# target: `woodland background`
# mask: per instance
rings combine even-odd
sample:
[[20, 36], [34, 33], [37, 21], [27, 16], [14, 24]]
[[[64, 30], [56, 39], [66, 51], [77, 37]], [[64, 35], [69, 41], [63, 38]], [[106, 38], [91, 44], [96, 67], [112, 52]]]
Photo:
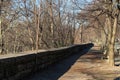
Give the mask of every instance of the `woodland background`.
[[[7, 53], [16, 53], [20, 52], [27, 51], [42, 49], [56, 48], [66, 46], [70, 46], [74, 44], [79, 44], [91, 42], [95, 44], [95, 46], [101, 46], [102, 50], [106, 45], [108, 41], [109, 31], [108, 27], [109, 23], [112, 24], [110, 25], [114, 24], [114, 19], [113, 12], [110, 11], [109, 7], [110, 3], [108, 3], [112, 0], [61, 0], [0, 0], [0, 42], [1, 52], [6, 54]], [[115, 38], [118, 42], [119, 41], [120, 37], [120, 24], [118, 20], [117, 26], [118, 24], [116, 35], [115, 33]], [[111, 22], [109, 22], [108, 18], [110, 18]]]

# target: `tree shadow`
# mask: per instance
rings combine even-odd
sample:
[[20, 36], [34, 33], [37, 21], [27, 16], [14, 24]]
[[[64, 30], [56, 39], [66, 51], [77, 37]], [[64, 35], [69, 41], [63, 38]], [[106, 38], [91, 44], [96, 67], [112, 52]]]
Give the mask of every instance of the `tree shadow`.
[[120, 80], [120, 77], [118, 77], [113, 80]]
[[72, 66], [81, 56], [86, 54], [92, 47], [92, 46], [89, 47], [80, 52], [69, 57], [68, 58], [57, 63], [52, 65], [45, 69], [41, 71], [36, 73], [37, 74], [32, 75], [25, 79], [22, 80], [57, 80], [69, 70]]

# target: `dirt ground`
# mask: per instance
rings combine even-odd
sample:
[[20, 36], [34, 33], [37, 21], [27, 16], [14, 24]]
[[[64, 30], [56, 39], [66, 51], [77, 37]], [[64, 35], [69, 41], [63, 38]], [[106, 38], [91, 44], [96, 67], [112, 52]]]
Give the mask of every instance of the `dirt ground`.
[[108, 61], [106, 60], [101, 60], [101, 58], [102, 54], [96, 50], [90, 50], [90, 51], [86, 53], [87, 52], [82, 52], [84, 53], [81, 57], [81, 52], [80, 54], [76, 54], [70, 57], [69, 58], [57, 63], [58, 64], [52, 65], [50, 65], [52, 66], [48, 68], [35, 74], [31, 76], [27, 77], [28, 78], [23, 80], [120, 80], [120, 66], [110, 67], [109, 66]]
[[109, 66], [108, 61], [106, 60], [102, 60], [101, 57], [102, 56], [98, 51], [92, 50], [90, 51], [85, 55], [81, 56], [71, 68], [70, 70], [69, 68], [69, 71], [65, 73], [62, 77], [59, 78], [59, 80], [120, 80], [120, 66], [110, 67]]

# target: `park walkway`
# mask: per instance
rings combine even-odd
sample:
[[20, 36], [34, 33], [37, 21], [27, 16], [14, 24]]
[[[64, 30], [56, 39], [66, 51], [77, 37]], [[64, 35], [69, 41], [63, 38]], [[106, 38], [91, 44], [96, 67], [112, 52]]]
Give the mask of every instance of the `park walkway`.
[[89, 52], [85, 51], [86, 52], [82, 52], [85, 54], [81, 56], [81, 53], [74, 55], [70, 57], [69, 58], [57, 63], [58, 64], [55, 64], [46, 69], [28, 77], [25, 79], [23, 80], [120, 80], [120, 67], [118, 66], [112, 67], [108, 67], [108, 65], [107, 61], [103, 60], [101, 60], [101, 53], [95, 50], [90, 50]]

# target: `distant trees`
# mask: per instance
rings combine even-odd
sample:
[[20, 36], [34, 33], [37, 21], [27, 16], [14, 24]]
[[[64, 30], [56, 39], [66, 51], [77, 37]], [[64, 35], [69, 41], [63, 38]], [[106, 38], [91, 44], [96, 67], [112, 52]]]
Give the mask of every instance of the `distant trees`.
[[[1, 50], [1, 54], [6, 53], [15, 53], [23, 51], [32, 50], [44, 49], [51, 48], [55, 48], [59, 47], [72, 45], [74, 42], [75, 35], [75, 31], [77, 24], [75, 17], [74, 9], [70, 6], [68, 5], [73, 4], [67, 0], [25, 0], [11, 0], [7, 1], [1, 0], [0, 1], [4, 1], [2, 2], [0, 2], [0, 18], [1, 26], [0, 27], [5, 28], [0, 30], [2, 31], [1, 35], [1, 47], [0, 45]], [[68, 11], [71, 10], [70, 12]], [[4, 3], [4, 7], [3, 5]]]
[[11, 5], [11, 1], [0, 0], [0, 41], [1, 45], [0, 43], [1, 49], [1, 54], [5, 54], [6, 53], [5, 44], [5, 33], [8, 29], [9, 28], [9, 24], [13, 21], [13, 19], [9, 19], [8, 21], [7, 14], [8, 16], [8, 11], [10, 11], [10, 9], [8, 9]]
[[[102, 46], [104, 46], [104, 50], [106, 50], [106, 54], [105, 55], [109, 57], [109, 61], [111, 65], [114, 65], [114, 47], [115, 37], [117, 29], [118, 24], [119, 17], [120, 1], [118, 0], [92, 0], [91, 2], [88, 0], [8, 0], [10, 1], [4, 0], [0, 0], [0, 42], [1, 54], [8, 53], [14, 53], [29, 50], [34, 50], [51, 48], [55, 48], [64, 46], [68, 46], [74, 44], [76, 40], [80, 40], [81, 38], [81, 43], [89, 41], [90, 43], [94, 40], [101, 42]], [[88, 34], [92, 34], [94, 36], [89, 36]], [[80, 38], [76, 36], [80, 34]], [[119, 35], [119, 33], [116, 34]]]

